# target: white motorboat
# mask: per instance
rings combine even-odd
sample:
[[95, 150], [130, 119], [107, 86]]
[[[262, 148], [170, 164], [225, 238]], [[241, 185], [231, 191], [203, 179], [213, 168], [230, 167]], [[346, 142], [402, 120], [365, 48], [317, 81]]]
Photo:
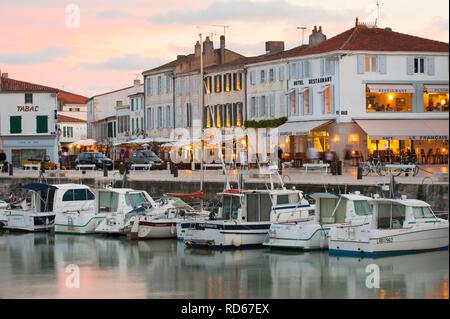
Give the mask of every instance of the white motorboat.
[[[270, 179], [270, 188], [254, 190], [227, 189], [220, 194], [222, 207], [219, 208], [219, 219], [192, 222], [186, 231], [184, 239], [186, 245], [190, 246], [201, 245], [220, 247], [235, 247], [255, 245], [261, 245], [266, 237], [268, 233], [271, 223], [275, 222], [279, 216], [296, 215], [307, 215], [312, 208], [308, 201], [304, 199], [301, 191], [294, 189], [286, 189], [279, 174], [277, 166], [269, 166], [268, 171], [260, 171], [260, 174], [267, 174]], [[281, 189], [275, 189], [272, 179], [272, 175], [276, 175], [281, 185]]]
[[371, 202], [374, 208], [370, 223], [363, 225], [344, 225], [337, 227], [330, 235], [330, 254], [336, 255], [377, 256], [404, 254], [448, 248], [449, 242], [449, 225], [448, 221], [435, 216], [429, 204], [415, 199], [408, 199], [404, 196], [400, 199], [384, 199], [376, 198]]
[[267, 237], [263, 244], [271, 248], [309, 250], [324, 249], [328, 248], [329, 236], [330, 230], [342, 224], [355, 225], [367, 224], [370, 220], [370, 216], [372, 209], [369, 203], [370, 197], [363, 196], [358, 193], [351, 194], [315, 193], [309, 196], [315, 200], [314, 214], [303, 216], [296, 220], [292, 219], [276, 221], [271, 225], [268, 237]]
[[147, 211], [161, 206], [145, 191], [125, 188], [108, 188], [96, 191], [98, 194], [96, 204], [96, 208], [104, 217], [94, 230], [98, 233], [115, 234], [126, 234], [127, 230], [130, 226], [130, 222], [133, 217], [137, 215], [142, 214]]
[[209, 212], [196, 210], [179, 198], [163, 197], [159, 202], [158, 200], [159, 206], [154, 207], [143, 214], [137, 215], [130, 220], [131, 229], [129, 234], [131, 239], [135, 239], [178, 238], [178, 236], [183, 237], [186, 229], [182, 225], [183, 223], [201, 219], [202, 220], [208, 218]]
[[[5, 228], [10, 229], [28, 231], [48, 231], [54, 228], [56, 213], [78, 213], [86, 208], [86, 196], [94, 196], [89, 191], [87, 186], [76, 184], [55, 184], [31, 183], [20, 186], [19, 188], [32, 192], [30, 200], [24, 199], [17, 205], [11, 204], [1, 212], [6, 216], [6, 223]], [[85, 200], [78, 200], [82, 197]], [[73, 196], [76, 192], [77, 197]]]
[[0, 200], [0, 228], [4, 227], [5, 226], [7, 222], [7, 218], [5, 213], [5, 209], [7, 208], [9, 204], [6, 201]]

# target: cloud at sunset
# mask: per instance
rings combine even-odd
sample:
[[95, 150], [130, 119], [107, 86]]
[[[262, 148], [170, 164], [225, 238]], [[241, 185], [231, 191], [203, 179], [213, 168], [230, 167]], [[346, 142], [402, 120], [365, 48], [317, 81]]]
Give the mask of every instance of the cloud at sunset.
[[[131, 85], [137, 73], [175, 59], [178, 54], [188, 54], [192, 52], [199, 32], [213, 36], [215, 46], [224, 29], [213, 25], [223, 24], [231, 26], [226, 31], [226, 47], [245, 55], [263, 54], [264, 42], [270, 40], [285, 41], [287, 49], [301, 44], [301, 34], [296, 26], [306, 26], [305, 40], [314, 25], [321, 25], [329, 38], [352, 27], [357, 16], [362, 20], [374, 18], [376, 0], [324, 0], [320, 1], [306, 0], [219, 0], [182, 2], [175, 0], [73, 0], [69, 1], [55, 0], [0, 0], [0, 34], [5, 45], [0, 46], [0, 69], [14, 78], [56, 87], [64, 87], [89, 96]], [[388, 1], [381, 1], [381, 27], [391, 27], [396, 31], [448, 42], [448, 0], [432, 0], [433, 5], [422, 2], [402, 0]], [[80, 7], [80, 29], [70, 29], [65, 26], [66, 6], [72, 2]]]

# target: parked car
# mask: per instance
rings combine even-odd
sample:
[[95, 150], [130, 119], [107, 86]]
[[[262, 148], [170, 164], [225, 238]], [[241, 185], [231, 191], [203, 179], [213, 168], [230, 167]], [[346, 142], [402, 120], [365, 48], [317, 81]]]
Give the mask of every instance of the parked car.
[[109, 169], [113, 169], [113, 161], [105, 156], [103, 153], [97, 152], [86, 152], [79, 154], [77, 158], [75, 160], [75, 165], [82, 164], [95, 164], [97, 169], [101, 169], [105, 166]]
[[143, 150], [145, 151], [135, 151], [132, 153], [131, 162], [133, 164], [152, 164], [151, 169], [160, 169], [160, 170], [165, 168], [165, 164], [153, 151], [147, 150]]

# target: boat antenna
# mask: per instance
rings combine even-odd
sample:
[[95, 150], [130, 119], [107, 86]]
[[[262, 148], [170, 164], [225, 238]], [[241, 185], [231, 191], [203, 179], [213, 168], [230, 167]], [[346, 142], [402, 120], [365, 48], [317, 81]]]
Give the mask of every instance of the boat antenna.
[[[200, 78], [201, 84], [198, 86], [200, 90], [200, 106], [201, 114], [205, 113], [204, 106], [204, 90], [203, 86], [205, 85], [204, 79], [203, 60], [203, 46], [202, 33], [199, 33], [200, 47]], [[204, 160], [204, 116], [201, 116], [201, 152], [200, 157], [201, 161], [200, 166], [201, 170], [200, 185], [200, 192], [204, 193], [203, 192], [204, 188]], [[203, 195], [200, 202], [200, 210], [203, 211], [204, 205], [203, 199]]]

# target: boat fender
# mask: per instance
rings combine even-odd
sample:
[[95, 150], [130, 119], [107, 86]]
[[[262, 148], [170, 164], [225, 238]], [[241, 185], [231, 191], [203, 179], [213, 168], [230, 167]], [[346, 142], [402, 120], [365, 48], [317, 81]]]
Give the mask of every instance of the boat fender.
[[241, 238], [240, 236], [238, 237], [234, 237], [232, 240], [232, 242], [233, 246], [237, 247], [241, 246]]

